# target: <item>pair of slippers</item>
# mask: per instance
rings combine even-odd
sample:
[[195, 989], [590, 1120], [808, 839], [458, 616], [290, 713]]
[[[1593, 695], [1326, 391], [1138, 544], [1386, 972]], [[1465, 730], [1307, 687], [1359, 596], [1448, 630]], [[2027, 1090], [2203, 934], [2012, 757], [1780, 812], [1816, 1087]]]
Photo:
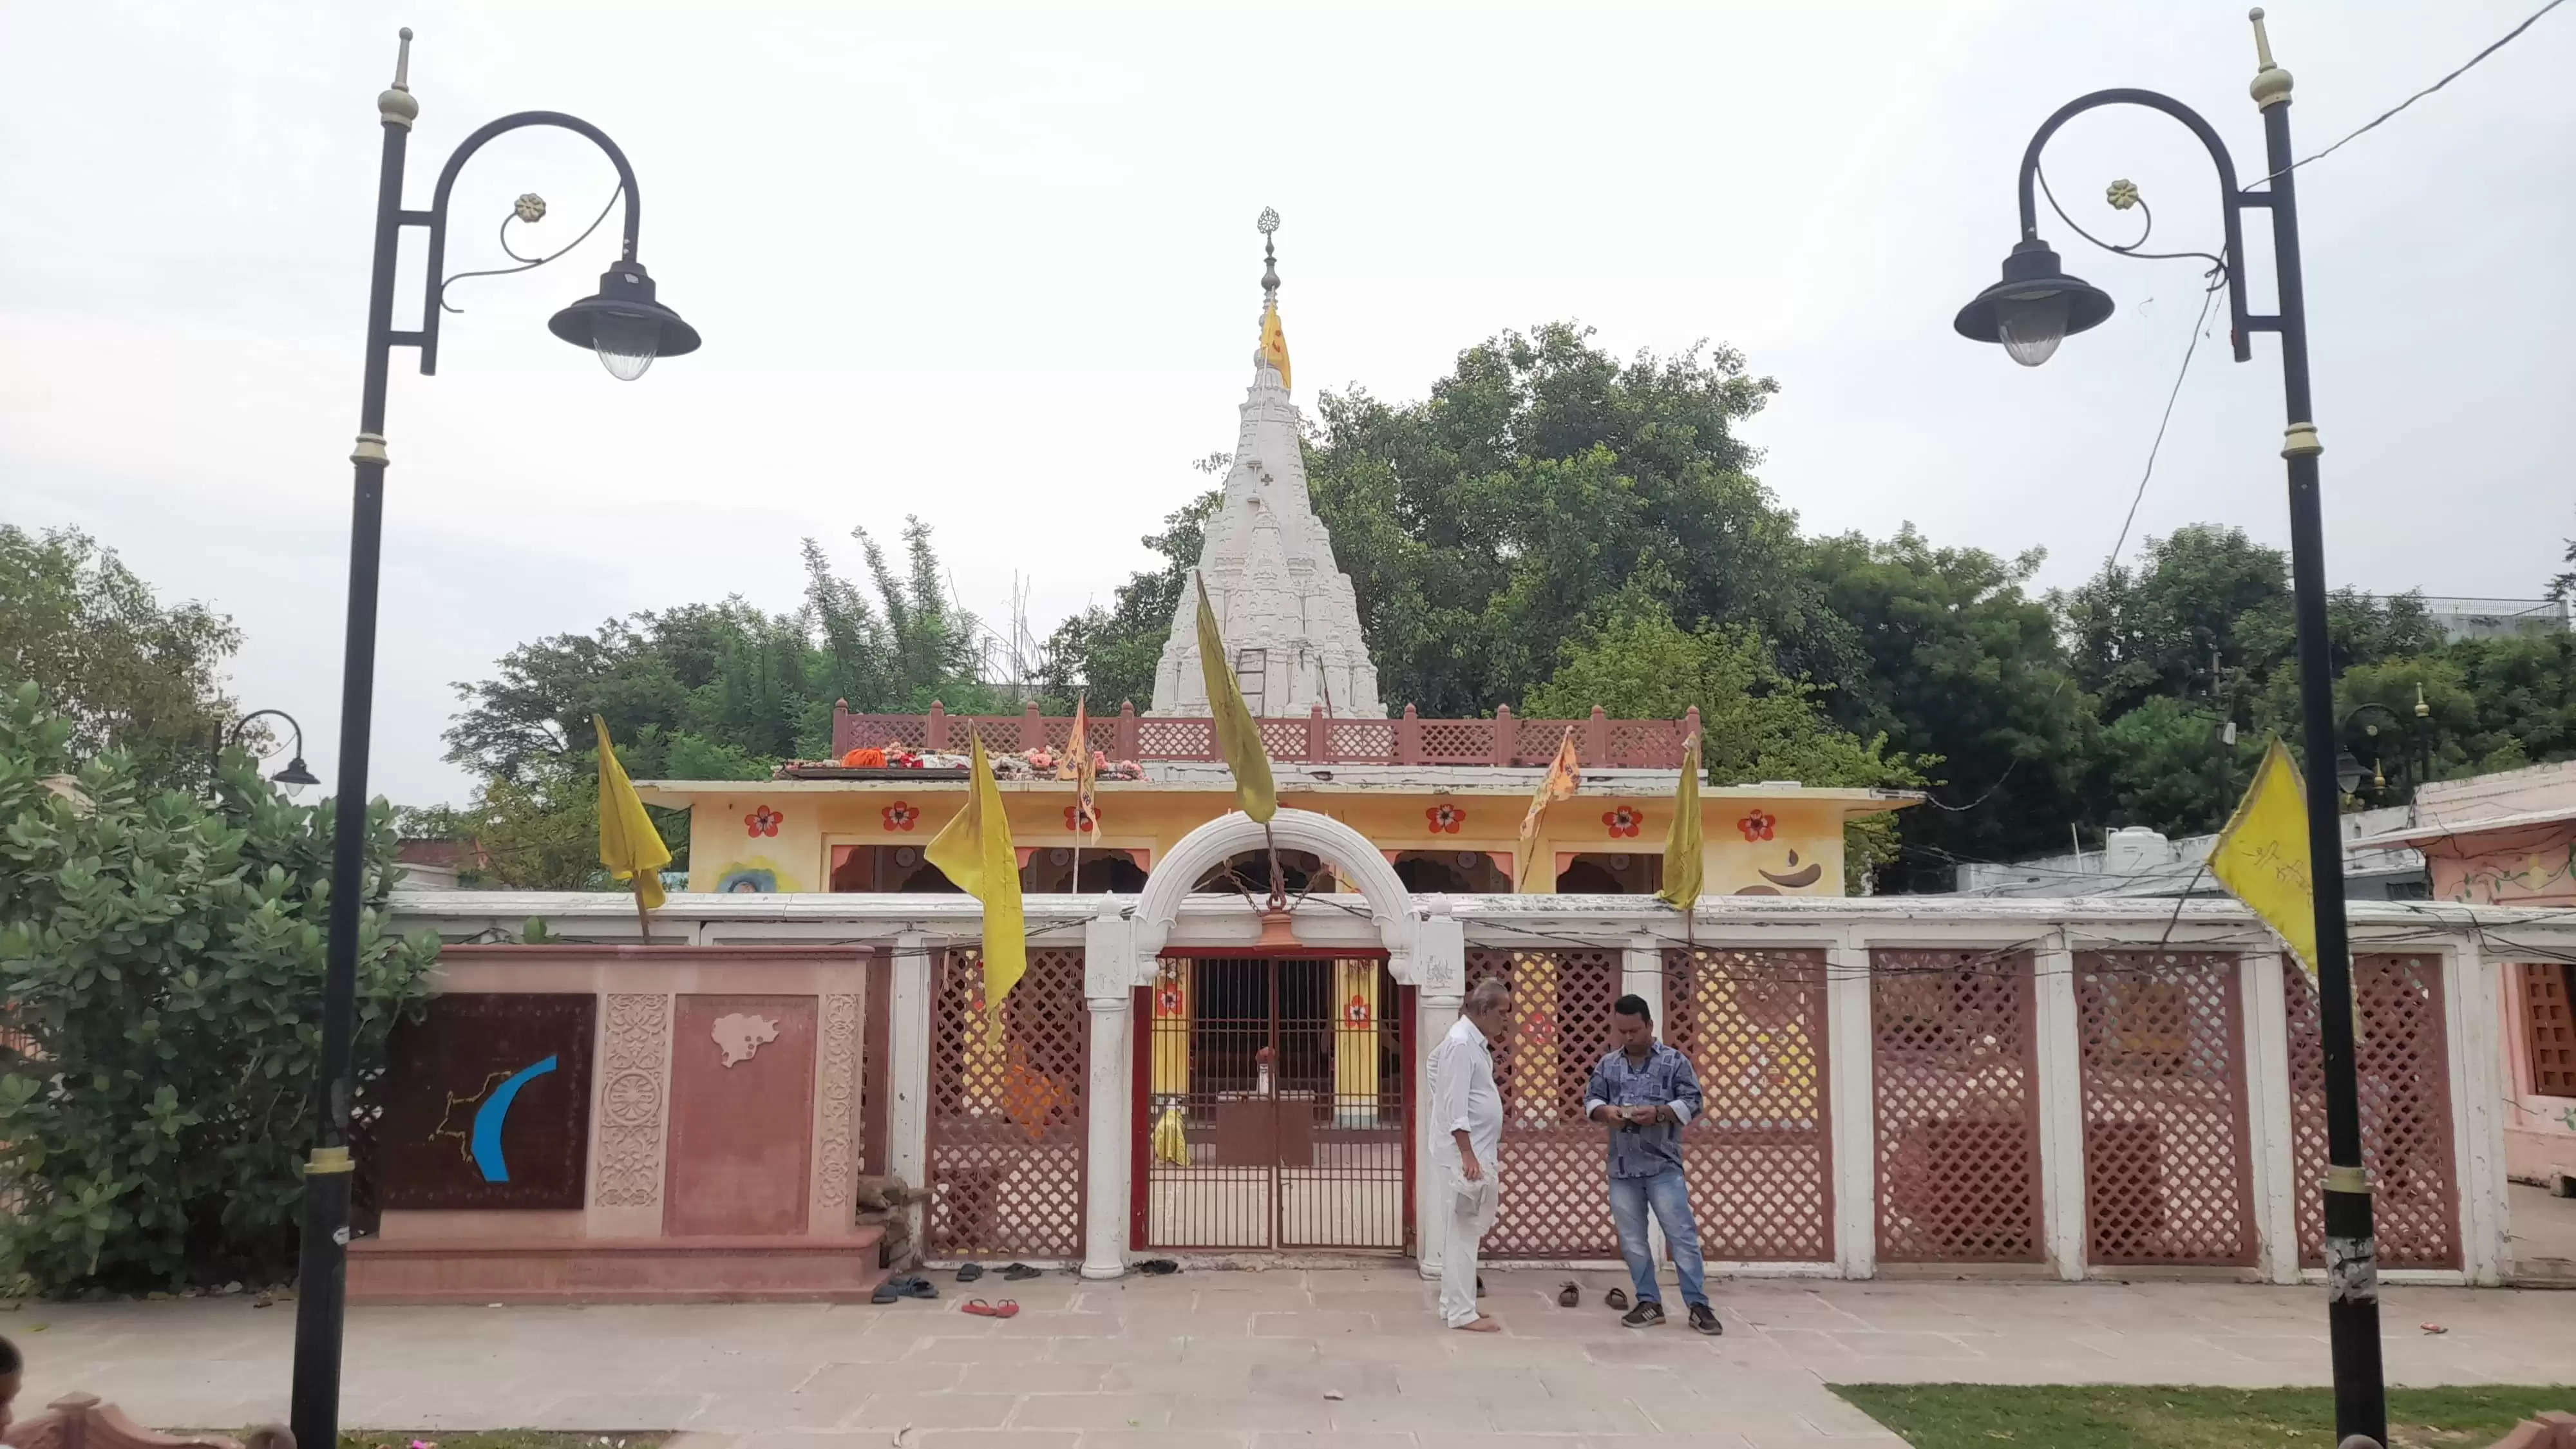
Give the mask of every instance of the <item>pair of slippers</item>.
[[1158, 1276], [1174, 1274], [1180, 1271], [1180, 1266], [1176, 1261], [1165, 1258], [1142, 1259], [1133, 1266], [1142, 1274]]
[[939, 1296], [935, 1287], [918, 1275], [907, 1274], [892, 1276], [880, 1283], [871, 1296], [871, 1303], [881, 1305], [892, 1304], [906, 1298], [935, 1299]]
[[[1007, 1281], [1024, 1281], [1042, 1276], [1042, 1270], [1027, 1264], [1015, 1261], [1000, 1269], [1000, 1276]], [[987, 1271], [981, 1263], [969, 1262], [960, 1266], [956, 1274], [957, 1282], [970, 1283], [984, 1277]]]
[[[1578, 1284], [1572, 1280], [1562, 1282], [1557, 1294], [1557, 1300], [1561, 1307], [1571, 1308], [1579, 1306], [1581, 1294]], [[1625, 1290], [1614, 1287], [1606, 1292], [1603, 1300], [1606, 1307], [1616, 1311], [1624, 1311], [1630, 1306]]]
[[960, 1311], [966, 1314], [997, 1319], [1006, 1319], [1016, 1316], [1021, 1308], [1014, 1300], [1006, 1299], [992, 1304], [981, 1298], [974, 1298], [961, 1305]]

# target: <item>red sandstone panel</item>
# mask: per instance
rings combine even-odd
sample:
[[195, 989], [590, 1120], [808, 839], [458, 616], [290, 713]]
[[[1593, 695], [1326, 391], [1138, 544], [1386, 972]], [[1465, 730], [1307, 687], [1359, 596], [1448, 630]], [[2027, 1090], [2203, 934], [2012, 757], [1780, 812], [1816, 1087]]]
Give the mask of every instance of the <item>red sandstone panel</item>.
[[664, 1225], [666, 1236], [802, 1234], [806, 1229], [813, 1081], [817, 1035], [817, 999], [809, 996], [681, 995], [676, 997]]
[[402, 1210], [479, 1209], [579, 1209], [583, 1206], [596, 998], [588, 994], [444, 993], [429, 1001], [421, 1017], [393, 1027], [387, 1072], [363, 1091], [384, 1109], [359, 1138], [379, 1183], [381, 1206]]

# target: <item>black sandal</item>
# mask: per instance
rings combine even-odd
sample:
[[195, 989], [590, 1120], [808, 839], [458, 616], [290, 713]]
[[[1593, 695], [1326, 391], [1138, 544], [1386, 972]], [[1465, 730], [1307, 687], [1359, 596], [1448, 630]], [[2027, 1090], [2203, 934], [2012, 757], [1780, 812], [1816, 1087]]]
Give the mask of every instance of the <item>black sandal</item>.
[[1604, 1306], [1614, 1311], [1625, 1311], [1630, 1305], [1624, 1289], [1613, 1288], [1604, 1295]]
[[1043, 1276], [1043, 1271], [1033, 1266], [1015, 1261], [1000, 1269], [1000, 1276], [1007, 1281], [1023, 1281]]
[[1179, 1272], [1180, 1266], [1176, 1261], [1164, 1258], [1154, 1258], [1140, 1261], [1135, 1265], [1139, 1272], [1150, 1275], [1168, 1275]]
[[1561, 1284], [1557, 1297], [1557, 1300], [1561, 1307], [1569, 1308], [1578, 1307], [1580, 1300], [1580, 1291], [1578, 1286], [1573, 1280], [1568, 1280]]
[[981, 1263], [969, 1261], [963, 1264], [956, 1271], [956, 1282], [969, 1283], [979, 1280], [987, 1271]]

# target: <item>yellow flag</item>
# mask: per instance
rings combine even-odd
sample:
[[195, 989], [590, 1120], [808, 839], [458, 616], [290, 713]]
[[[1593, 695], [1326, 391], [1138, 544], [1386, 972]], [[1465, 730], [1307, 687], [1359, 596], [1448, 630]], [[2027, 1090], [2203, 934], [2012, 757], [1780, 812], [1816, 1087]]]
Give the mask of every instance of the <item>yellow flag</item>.
[[641, 907], [648, 911], [663, 905], [666, 898], [659, 879], [659, 870], [673, 859], [614, 752], [604, 718], [594, 715], [598, 746], [598, 797], [600, 860], [615, 880], [632, 879]]
[[1282, 325], [1274, 303], [1265, 306], [1261, 336], [1261, 352], [1263, 359], [1280, 373], [1283, 387], [1292, 390], [1290, 362]]
[[1663, 886], [1657, 896], [1686, 913], [1692, 911], [1703, 887], [1702, 835], [1699, 790], [1702, 767], [1699, 735], [1695, 732], [1685, 741], [1675, 798], [1673, 819], [1668, 829], [1663, 862]]
[[1524, 892], [1534, 863], [1542, 820], [1549, 804], [1576, 795], [1579, 785], [1579, 760], [1575, 749], [1573, 729], [1567, 726], [1554, 759], [1534, 792], [1519, 830], [1513, 885], [1514, 892]]
[[2317, 973], [2312, 864], [2301, 775], [2278, 737], [2273, 738], [2254, 779], [2212, 849], [2207, 862], [2210, 873], [2288, 943], [2313, 982]]
[[1277, 810], [1273, 775], [1257, 727], [1241, 694], [1202, 580], [1194, 572], [1193, 582], [1197, 592], [1196, 628], [1204, 680], [1219, 750], [1234, 779], [1238, 806], [1255, 822], [1268, 823]]
[[1018, 862], [1001, 795], [979, 734], [973, 738], [970, 759], [970, 791], [966, 808], [950, 821], [924, 850], [924, 858], [941, 870], [953, 884], [982, 903], [984, 996], [988, 1026], [997, 1040], [1001, 1032], [1003, 1001], [1026, 971], [1026, 945]]
[[1075, 822], [1080, 834], [1096, 836], [1099, 830], [1096, 800], [1096, 771], [1093, 752], [1087, 739], [1087, 693], [1078, 696], [1076, 713], [1069, 731], [1066, 756], [1057, 769], [1057, 780], [1072, 780], [1077, 785]]

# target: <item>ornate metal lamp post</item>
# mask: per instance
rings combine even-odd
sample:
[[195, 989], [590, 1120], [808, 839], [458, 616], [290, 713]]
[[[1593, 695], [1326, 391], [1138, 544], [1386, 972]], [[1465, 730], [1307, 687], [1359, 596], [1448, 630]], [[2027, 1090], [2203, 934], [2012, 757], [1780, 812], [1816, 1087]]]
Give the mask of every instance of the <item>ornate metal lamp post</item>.
[[[2250, 188], [2239, 186], [2231, 156], [2214, 128], [2193, 109], [2160, 93], [2137, 89], [2104, 89], [2072, 100], [2044, 121], [2026, 148], [2019, 172], [2020, 239], [2003, 262], [2002, 278], [1957, 313], [1955, 329], [1972, 340], [1999, 343], [2025, 367], [2043, 364], [2066, 336], [2100, 325], [2114, 310], [2109, 295], [2064, 272], [2055, 253], [2038, 236], [2034, 190], [2042, 149], [2064, 123], [2106, 105], [2138, 105], [2173, 117], [2202, 141], [2218, 172], [2224, 241], [2214, 274], [2228, 292], [2233, 355], [2249, 361], [2251, 333], [2274, 332], [2281, 338], [2296, 630], [2321, 1013], [2329, 1165], [2323, 1189], [2330, 1332], [2338, 1434], [2387, 1441], [2372, 1204], [2362, 1165], [2336, 763], [2339, 754], [2328, 643], [2317, 455], [2322, 451], [2313, 416], [2289, 122], [2292, 77], [2272, 59], [2260, 8], [2251, 11], [2259, 64], [2249, 93], [2263, 114], [2267, 173]], [[2271, 211], [2279, 307], [2273, 316], [2248, 315], [2240, 216], [2249, 207]], [[2108, 192], [2114, 208], [2143, 206], [2135, 186], [2119, 181]], [[2136, 255], [2140, 240], [2106, 250]]]
[[[402, 206], [407, 142], [419, 108], [408, 87], [409, 28], [403, 28], [395, 81], [377, 98], [383, 134], [360, 424], [354, 454], [355, 482], [326, 977], [323, 1003], [319, 1133], [308, 1167], [300, 1262], [291, 1428], [299, 1444], [336, 1444], [352, 1163], [347, 1148], [360, 911], [364, 899], [367, 786], [385, 469], [385, 401], [393, 348], [416, 348], [423, 375], [434, 375], [445, 284], [442, 278], [451, 191], [464, 162], [497, 136], [534, 125], [567, 129], [596, 143], [616, 169], [624, 209], [623, 248], [595, 294], [564, 307], [548, 324], [556, 337], [594, 350], [612, 375], [631, 382], [657, 358], [696, 351], [698, 332], [655, 299], [654, 285], [637, 256], [641, 196], [626, 156], [602, 131], [577, 117], [542, 110], [506, 115], [472, 132], [446, 161], [427, 212]], [[428, 230], [428, 269], [418, 329], [397, 330], [393, 315], [399, 241], [405, 228]], [[545, 202], [527, 194], [502, 223], [503, 247], [524, 271], [563, 254], [524, 258], [508, 246], [508, 224], [541, 220]]]
[[294, 733], [295, 744], [289, 764], [268, 778], [293, 788], [320, 784], [319, 780], [310, 771], [304, 758], [300, 723], [283, 710], [265, 709], [247, 714], [216, 734], [210, 757], [210, 779], [220, 764], [222, 748], [239, 742], [242, 732], [254, 721], [271, 715], [284, 721]]

